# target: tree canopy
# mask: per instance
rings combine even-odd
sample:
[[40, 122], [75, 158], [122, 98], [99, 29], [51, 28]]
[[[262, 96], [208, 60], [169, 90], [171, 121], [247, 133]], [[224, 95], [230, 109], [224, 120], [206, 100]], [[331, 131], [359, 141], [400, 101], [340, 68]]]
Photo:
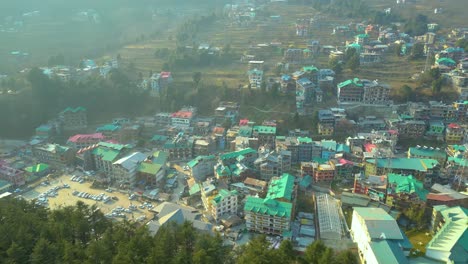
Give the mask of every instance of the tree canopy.
[[121, 222], [115, 222], [106, 218], [98, 208], [79, 202], [74, 206], [68, 206], [52, 211], [48, 209], [23, 200], [6, 198], [0, 200], [0, 263], [144, 263], [191, 263], [195, 264], [242, 263], [276, 263], [280, 264], [289, 263], [357, 263], [357, 259], [353, 253], [346, 251], [336, 255], [320, 241], [314, 243], [308, 247], [304, 257], [298, 256], [294, 250], [291, 241], [287, 240], [283, 241], [278, 249], [273, 249], [264, 235], [257, 236], [246, 245], [234, 250], [230, 247], [224, 245], [223, 240], [219, 234], [212, 236], [208, 234], [198, 232], [189, 221], [180, 225], [169, 223], [161, 227], [156, 235], [152, 236], [146, 227], [125, 221]]

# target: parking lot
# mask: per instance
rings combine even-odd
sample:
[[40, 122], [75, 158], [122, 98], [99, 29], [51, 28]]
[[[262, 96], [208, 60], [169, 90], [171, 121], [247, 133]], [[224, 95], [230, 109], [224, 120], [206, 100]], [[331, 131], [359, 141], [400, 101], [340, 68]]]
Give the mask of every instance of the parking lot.
[[91, 183], [84, 180], [84, 177], [79, 176], [73, 177], [73, 175], [63, 175], [47, 183], [42, 183], [33, 189], [21, 195], [28, 200], [37, 199], [37, 203], [50, 208], [55, 209], [60, 207], [74, 205], [79, 201], [81, 201], [88, 205], [95, 205], [100, 208], [102, 212], [110, 218], [117, 219], [124, 219], [142, 221], [151, 219], [154, 215], [149, 210], [157, 204], [137, 200], [139, 197], [133, 196], [131, 200], [128, 194], [110, 190], [95, 189], [91, 188]]

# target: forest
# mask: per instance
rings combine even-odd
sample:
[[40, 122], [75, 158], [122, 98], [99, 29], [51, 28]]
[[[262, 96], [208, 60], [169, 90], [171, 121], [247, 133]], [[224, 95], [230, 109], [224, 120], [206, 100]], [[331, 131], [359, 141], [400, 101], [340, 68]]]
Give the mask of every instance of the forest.
[[289, 240], [284, 240], [278, 249], [272, 249], [265, 236], [260, 235], [251, 240], [249, 244], [234, 249], [224, 244], [222, 237], [218, 234], [212, 236], [208, 234], [198, 232], [189, 221], [179, 225], [172, 223], [162, 226], [155, 236], [151, 236], [146, 227], [130, 222], [117, 222], [107, 219], [98, 208], [79, 202], [74, 206], [65, 207], [52, 211], [48, 209], [20, 199], [12, 198], [0, 199], [0, 263], [30, 263], [34, 264], [53, 263], [169, 263], [205, 264], [218, 263], [254, 263], [277, 264], [294, 263], [311, 263], [315, 264], [328, 263], [344, 263], [349, 264], [358, 263], [355, 255], [351, 251], [335, 252], [320, 241], [316, 241], [308, 247], [303, 255], [298, 255], [294, 250], [292, 244]]

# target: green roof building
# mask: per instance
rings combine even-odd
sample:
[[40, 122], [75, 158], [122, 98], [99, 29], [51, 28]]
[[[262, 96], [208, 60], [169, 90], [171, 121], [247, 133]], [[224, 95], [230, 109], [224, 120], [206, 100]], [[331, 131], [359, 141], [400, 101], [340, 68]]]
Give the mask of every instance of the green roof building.
[[38, 175], [42, 176], [47, 174], [49, 170], [49, 165], [44, 163], [40, 163], [33, 166], [27, 167], [26, 166], [25, 171], [29, 173]]
[[230, 191], [225, 189], [221, 189], [215, 197], [211, 201], [211, 205], [210, 209], [212, 215], [216, 221], [219, 221], [221, 216], [228, 215], [232, 215], [237, 214], [238, 206], [238, 192], [235, 190]]
[[253, 164], [257, 157], [257, 151], [251, 148], [247, 148], [242, 150], [226, 153], [221, 155], [220, 156], [219, 158], [223, 165], [228, 165], [236, 163], [239, 157], [243, 158], [244, 164], [248, 166]]
[[214, 167], [216, 163], [216, 160], [215, 156], [211, 155], [209, 156], [199, 156], [192, 160], [187, 163], [188, 169], [189, 167], [190, 176], [192, 177], [198, 182], [204, 181], [207, 177], [214, 174]]
[[381, 158], [377, 159], [369, 159], [365, 161], [365, 175], [382, 175], [386, 174], [390, 172], [395, 173], [410, 175], [423, 178], [425, 175], [434, 173], [438, 171], [439, 167], [439, 162], [434, 159], [408, 158]]
[[387, 176], [388, 183], [387, 188], [387, 204], [391, 205], [395, 204], [394, 200], [402, 195], [411, 195], [413, 194], [417, 196], [420, 201], [426, 201], [427, 195], [429, 192], [424, 187], [423, 183], [415, 178], [411, 175], [403, 175], [399, 174], [389, 173]]
[[244, 208], [247, 229], [251, 231], [275, 235], [281, 235], [286, 231], [290, 231], [290, 222], [294, 213], [295, 195], [294, 176], [285, 173], [280, 177], [272, 180], [265, 198], [263, 199], [258, 197], [248, 196]]
[[419, 147], [410, 147], [408, 151], [408, 158], [434, 159], [437, 160], [441, 166], [445, 166], [444, 165], [447, 159], [447, 153], [442, 149], [430, 147], [421, 147], [417, 146]]

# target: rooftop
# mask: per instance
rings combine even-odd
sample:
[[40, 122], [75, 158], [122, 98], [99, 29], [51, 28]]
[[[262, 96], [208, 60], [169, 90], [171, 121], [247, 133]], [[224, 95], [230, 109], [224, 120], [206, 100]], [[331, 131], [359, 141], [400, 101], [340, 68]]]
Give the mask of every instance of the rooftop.
[[211, 155], [209, 156], [198, 156], [194, 159], [188, 162], [187, 165], [191, 168], [195, 167], [196, 165], [205, 160], [210, 160], [214, 161], [215, 160], [215, 156]]
[[99, 140], [103, 140], [104, 138], [103, 134], [101, 133], [94, 133], [92, 134], [79, 134], [72, 136], [67, 140], [70, 142], [71, 142], [75, 143], [92, 139]]
[[240, 157], [238, 156], [256, 153], [256, 152], [258, 152], [251, 148], [248, 148], [238, 151], [226, 153], [220, 156], [221, 161], [222, 160], [225, 160]]
[[264, 199], [252, 196], [248, 196], [243, 210], [256, 213], [269, 215], [271, 216], [284, 217], [289, 219], [291, 217], [292, 209], [292, 204], [287, 202], [283, 202], [270, 199]]
[[268, 126], [254, 126], [253, 129], [253, 131], [258, 133], [261, 134], [271, 134], [275, 135], [276, 133], [276, 127]]
[[367, 230], [371, 239], [377, 239], [381, 238], [388, 239], [399, 239], [403, 240], [403, 237], [395, 219], [386, 212], [381, 208], [373, 208], [359, 207], [355, 207], [354, 212], [360, 216], [364, 220], [367, 227]]
[[295, 180], [294, 176], [290, 175], [291, 174], [284, 173], [281, 177], [277, 178], [273, 178], [268, 189], [267, 196], [266, 194], [266, 199], [285, 199], [289, 201], [293, 200], [292, 199], [292, 195], [294, 188], [294, 180]]
[[159, 172], [162, 166], [161, 164], [151, 163], [143, 162], [139, 164], [138, 170], [139, 172], [148, 174], [155, 175]]
[[377, 167], [384, 168], [410, 170], [425, 172], [434, 168], [439, 165], [439, 161], [432, 159], [406, 158], [393, 158], [387, 159], [381, 158], [379, 159], [371, 159], [367, 160], [368, 163], [375, 164], [377, 160]]

